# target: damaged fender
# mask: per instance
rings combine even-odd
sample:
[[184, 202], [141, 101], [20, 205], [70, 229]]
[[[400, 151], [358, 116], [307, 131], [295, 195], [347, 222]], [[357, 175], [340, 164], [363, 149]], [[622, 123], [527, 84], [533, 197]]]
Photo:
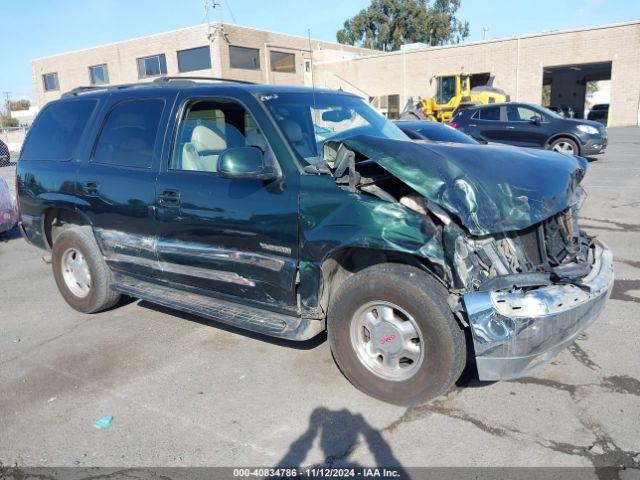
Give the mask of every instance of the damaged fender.
[[322, 289], [322, 263], [337, 250], [349, 247], [357, 247], [376, 250], [408, 253], [427, 260], [435, 274], [444, 280], [449, 274], [442, 245], [441, 232], [429, 219], [412, 211], [399, 203], [388, 202], [366, 194], [354, 192], [348, 193], [336, 186], [332, 178], [326, 175], [302, 177], [300, 204], [301, 254], [299, 291], [303, 310], [312, 310], [317, 308]]

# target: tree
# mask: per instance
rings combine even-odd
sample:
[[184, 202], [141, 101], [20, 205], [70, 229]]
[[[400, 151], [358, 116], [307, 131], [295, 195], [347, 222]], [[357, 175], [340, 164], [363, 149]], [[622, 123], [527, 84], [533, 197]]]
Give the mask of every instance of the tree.
[[16, 127], [19, 125], [19, 121], [10, 116], [8, 113], [0, 112], [0, 127]]
[[7, 106], [8, 110], [13, 111], [27, 110], [30, 108], [31, 104], [30, 100], [26, 99], [20, 99], [14, 101], [8, 100], [7, 102]]
[[360, 46], [387, 51], [399, 49], [401, 45], [408, 43], [421, 42], [432, 46], [453, 43], [458, 43], [469, 36], [469, 23], [465, 21], [460, 21], [455, 15], [460, 6], [460, 0], [372, 0], [371, 5], [353, 17], [345, 21], [342, 29], [337, 32], [337, 39], [340, 43]]

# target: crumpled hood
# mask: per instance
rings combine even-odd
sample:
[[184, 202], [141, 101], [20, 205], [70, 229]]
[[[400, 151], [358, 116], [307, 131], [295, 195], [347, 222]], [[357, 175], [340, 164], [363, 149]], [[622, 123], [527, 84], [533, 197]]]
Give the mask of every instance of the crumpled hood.
[[390, 139], [368, 136], [355, 136], [342, 141], [347, 147], [368, 157], [430, 201], [456, 215], [472, 235], [480, 235], [524, 229], [566, 209], [573, 201], [575, 192], [586, 171], [587, 165], [586, 159], [548, 151], [504, 146], [476, 145], [447, 143], [439, 144]]

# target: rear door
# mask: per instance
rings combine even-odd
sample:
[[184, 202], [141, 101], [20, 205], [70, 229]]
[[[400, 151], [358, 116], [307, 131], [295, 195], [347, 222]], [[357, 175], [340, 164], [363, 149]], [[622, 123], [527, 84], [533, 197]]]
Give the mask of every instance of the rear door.
[[[236, 179], [224, 178], [217, 173], [217, 159], [227, 150], [235, 147], [254, 146], [262, 150], [265, 161], [278, 166], [262, 128], [246, 106], [235, 99], [212, 96], [192, 96], [185, 92], [178, 97], [177, 124], [165, 150], [169, 153], [163, 161], [157, 181], [156, 222], [158, 237], [157, 248], [163, 279], [203, 293], [215, 296], [231, 296], [240, 301], [262, 304], [284, 311], [296, 310], [295, 283], [298, 254], [298, 182], [285, 178], [269, 182], [250, 178]], [[244, 102], [258, 102], [248, 95]]]
[[115, 95], [105, 106], [102, 117], [94, 133], [95, 141], [90, 144], [78, 174], [78, 191], [85, 204], [84, 211], [94, 225], [96, 235], [107, 261], [114, 270], [125, 273], [153, 277], [158, 267], [155, 251], [155, 180], [159, 166], [163, 137], [162, 133], [172, 104], [172, 96], [165, 94], [149, 93], [125, 99]]
[[478, 109], [473, 119], [473, 123], [476, 124], [474, 137], [490, 142], [508, 143], [507, 126], [504, 109], [500, 106], [491, 106]]
[[[514, 145], [529, 147], [542, 147], [545, 143], [548, 136], [546, 119], [543, 114], [527, 106], [526, 105], [506, 105], [507, 121], [507, 141]], [[534, 118], [540, 118], [539, 124], [534, 122]]]

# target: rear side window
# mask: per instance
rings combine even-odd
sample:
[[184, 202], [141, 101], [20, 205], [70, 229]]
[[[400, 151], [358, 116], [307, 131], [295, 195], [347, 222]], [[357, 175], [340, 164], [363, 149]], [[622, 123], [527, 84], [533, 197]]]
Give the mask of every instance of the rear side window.
[[479, 109], [480, 120], [485, 120], [500, 121], [500, 107], [487, 107], [489, 108]]
[[21, 154], [20, 160], [63, 161], [67, 161], [72, 158], [81, 138], [85, 128], [97, 104], [97, 100], [64, 101], [52, 104], [43, 110], [34, 124], [31, 128]]
[[143, 99], [145, 100], [128, 101], [117, 105], [109, 112], [95, 146], [93, 157], [95, 163], [138, 168], [149, 168], [152, 163], [155, 142], [164, 105], [164, 101], [160, 99]]

